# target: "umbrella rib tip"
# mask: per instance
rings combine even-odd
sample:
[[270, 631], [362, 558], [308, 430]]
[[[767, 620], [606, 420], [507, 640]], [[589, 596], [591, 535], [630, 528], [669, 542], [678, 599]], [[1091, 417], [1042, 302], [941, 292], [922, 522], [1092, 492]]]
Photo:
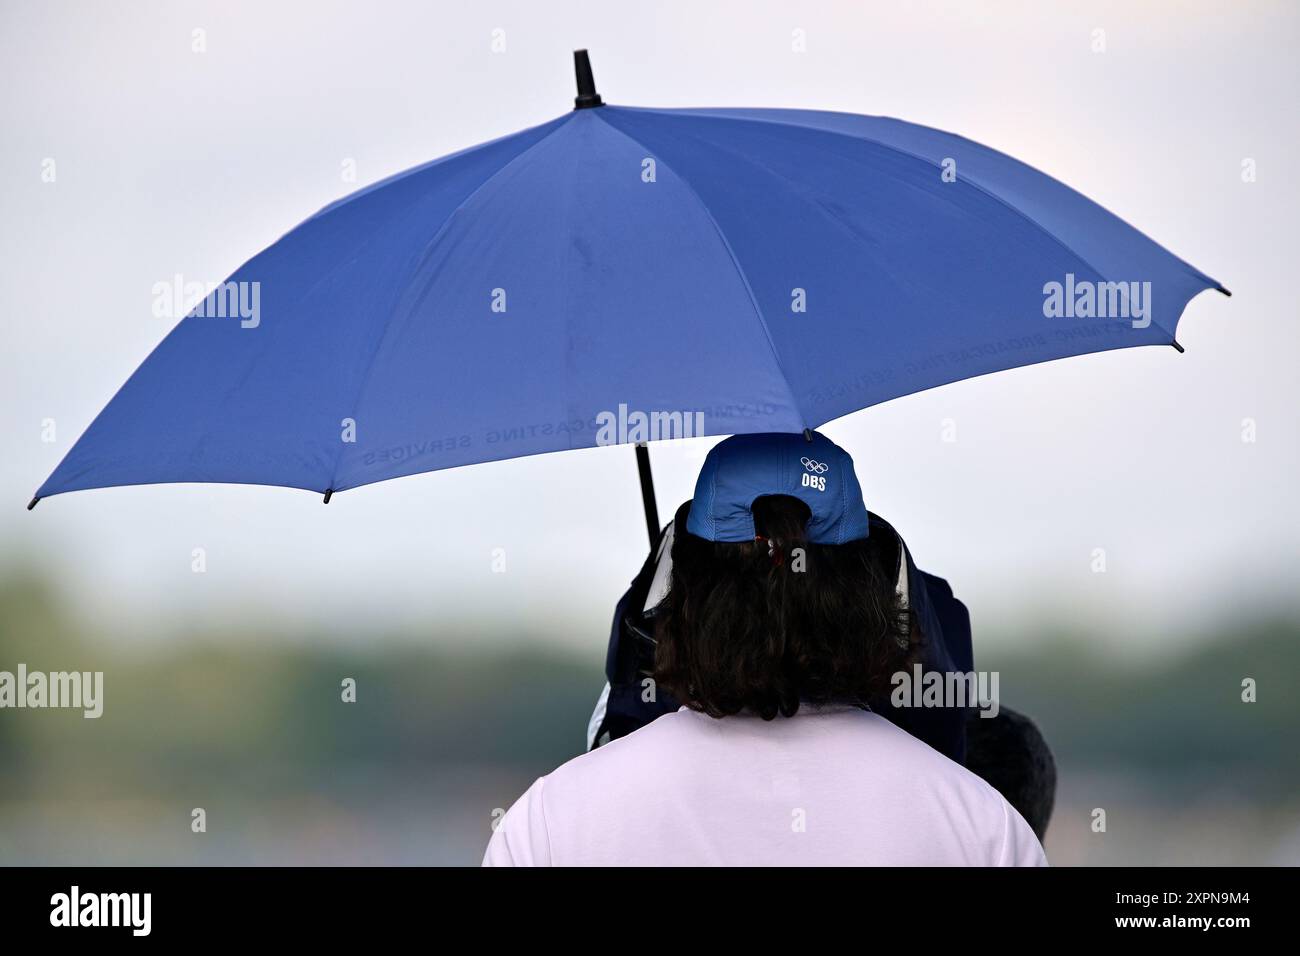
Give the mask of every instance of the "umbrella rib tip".
[[30, 511], [33, 510], [41, 499], [39, 495], [34, 496], [28, 504], [26, 510]]
[[333, 493], [333, 488], [327, 488], [324, 493], [323, 504], [329, 504]]
[[1231, 292], [1221, 285], [1216, 286], [1216, 291], [1217, 291], [1228, 297], [1232, 296]]

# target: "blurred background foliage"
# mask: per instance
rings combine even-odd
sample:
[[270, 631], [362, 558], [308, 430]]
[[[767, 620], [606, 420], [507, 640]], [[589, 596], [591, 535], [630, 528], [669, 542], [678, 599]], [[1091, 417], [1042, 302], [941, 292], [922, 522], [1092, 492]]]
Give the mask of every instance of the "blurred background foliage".
[[[351, 645], [277, 629], [252, 634], [246, 622], [201, 621], [191, 633], [142, 635], [135, 641], [97, 638], [97, 623], [68, 614], [50, 582], [33, 573], [12, 573], [0, 581], [0, 669], [104, 671], [104, 716], [88, 721], [77, 711], [0, 711], [0, 863], [477, 863], [496, 811], [507, 806], [532, 779], [582, 751], [587, 718], [602, 681], [600, 661], [555, 650], [542, 622], [529, 651], [425, 651], [407, 635], [377, 633]], [[1294, 758], [1300, 707], [1286, 677], [1300, 666], [1300, 622], [1280, 618], [1202, 636], [1180, 653], [1140, 662], [1096, 650], [1102, 643], [1065, 628], [1046, 641], [1000, 642], [976, 664], [1001, 673], [1001, 701], [1036, 718], [1056, 752], [1062, 782], [1047, 848], [1054, 863], [1300, 863], [1300, 762]], [[1258, 703], [1242, 704], [1240, 681], [1247, 676], [1259, 681]], [[191, 833], [191, 809], [207, 811], [207, 833]], [[342, 702], [341, 681], [356, 678], [357, 702]], [[1106, 833], [1090, 830], [1094, 808], [1106, 810]]]

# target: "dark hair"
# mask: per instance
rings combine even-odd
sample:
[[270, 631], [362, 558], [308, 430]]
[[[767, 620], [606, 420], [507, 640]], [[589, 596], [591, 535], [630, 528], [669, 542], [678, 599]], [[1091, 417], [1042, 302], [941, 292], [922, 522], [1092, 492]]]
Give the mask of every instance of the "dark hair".
[[764, 496], [752, 503], [757, 537], [753, 542], [714, 543], [686, 531], [689, 502], [676, 513], [670, 586], [656, 627], [655, 674], [657, 682], [689, 707], [719, 718], [749, 709], [766, 719], [793, 715], [802, 703], [862, 703], [888, 695], [891, 675], [911, 663], [910, 620], [895, 592], [897, 546], [882, 535], [840, 545], [813, 545], [806, 540], [807, 505], [790, 496]]
[[966, 723], [966, 766], [995, 788], [1018, 811], [1041, 841], [1045, 835], [1053, 810], [1057, 779], [1054, 757], [1040, 730], [1029, 717], [1003, 705], [994, 718], [988, 718], [985, 712], [973, 708], [968, 711]]

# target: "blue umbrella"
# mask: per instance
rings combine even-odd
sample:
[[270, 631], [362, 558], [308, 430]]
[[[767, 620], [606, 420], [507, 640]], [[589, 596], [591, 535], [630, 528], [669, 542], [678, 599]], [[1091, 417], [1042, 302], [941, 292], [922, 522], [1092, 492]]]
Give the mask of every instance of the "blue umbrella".
[[1085, 197], [1023, 163], [962, 137], [888, 118], [785, 109], [643, 109], [603, 105], [585, 51], [578, 51], [576, 108], [557, 119], [403, 172], [327, 206], [242, 266], [173, 329], [101, 412], [32, 499], [88, 488], [162, 482], [222, 482], [281, 485], [331, 494], [386, 479], [480, 462], [611, 443], [636, 443], [652, 538], [658, 529], [644, 441], [699, 435], [804, 431], [856, 410], [952, 381], [1074, 355], [1141, 345], [1172, 345], [1186, 302], [1219, 284]]

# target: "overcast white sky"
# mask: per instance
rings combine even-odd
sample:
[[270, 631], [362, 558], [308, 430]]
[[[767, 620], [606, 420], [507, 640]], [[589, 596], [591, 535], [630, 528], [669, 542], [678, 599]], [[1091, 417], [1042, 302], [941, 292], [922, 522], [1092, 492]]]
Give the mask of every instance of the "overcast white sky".
[[[223, 486], [159, 486], [83, 492], [51, 498], [29, 515], [22, 507], [82, 430], [171, 325], [151, 315], [152, 286], [177, 274], [216, 281], [324, 204], [405, 167], [563, 114], [573, 103], [571, 49], [588, 46], [603, 97], [619, 105], [803, 107], [891, 115], [960, 133], [1021, 158], [1074, 186], [1229, 287], [1234, 298], [1203, 294], [1191, 303], [1178, 332], [1187, 354], [1159, 347], [1106, 353], [993, 375], [897, 400], [823, 429], [855, 455], [870, 507], [897, 524], [921, 566], [948, 577], [974, 614], [978, 642], [993, 643], [1041, 618], [1154, 643], [1182, 641], [1203, 622], [1244, 616], [1261, 607], [1297, 605], [1297, 304], [1293, 293], [1300, 201], [1296, 177], [1300, 10], [1294, 3], [733, 3], [123, 2], [3, 2], [0, 18], [0, 322], [0, 562], [49, 567], [64, 591], [117, 633], [241, 614], [316, 620], [365, 643], [391, 624], [419, 622], [431, 641], [450, 640], [472, 621], [483, 643], [518, 637], [523, 619], [558, 630], [556, 640], [601, 655], [613, 602], [644, 557], [644, 531], [631, 449], [600, 448], [406, 478], [341, 494], [327, 507], [306, 491]], [[662, 512], [688, 498], [710, 440], [653, 446]], [[208, 573], [191, 573], [192, 548], [206, 548]], [[494, 547], [506, 548], [507, 574], [491, 573]], [[1107, 573], [1091, 572], [1093, 548], [1106, 549]], [[340, 180], [344, 160], [356, 160], [357, 183]], [[1255, 160], [1258, 181], [1242, 182], [1242, 160]], [[42, 443], [43, 420], [56, 421], [57, 442]], [[1241, 441], [1245, 418], [1257, 422], [1257, 442]], [[791, 51], [793, 30], [805, 30], [807, 52]], [[951, 418], [958, 441], [941, 442], [941, 422]], [[206, 52], [191, 51], [194, 29], [206, 30]], [[41, 181], [45, 159], [56, 160], [56, 182]], [[493, 30], [504, 31], [506, 51], [492, 53]]]

